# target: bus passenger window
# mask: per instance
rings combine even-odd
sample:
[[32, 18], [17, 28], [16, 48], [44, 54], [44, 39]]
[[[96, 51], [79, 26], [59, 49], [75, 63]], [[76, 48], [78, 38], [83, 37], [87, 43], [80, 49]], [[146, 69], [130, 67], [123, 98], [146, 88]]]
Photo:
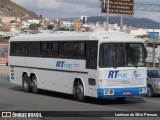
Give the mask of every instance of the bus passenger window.
[[59, 43], [58, 51], [59, 57], [62, 57], [63, 59], [64, 55], [64, 43], [62, 42]]
[[64, 45], [64, 57], [67, 58], [73, 58], [73, 51], [74, 53], [73, 48], [73, 42], [65, 42]]
[[47, 55], [47, 42], [40, 42], [40, 56], [42, 56], [46, 57]]
[[85, 57], [85, 43], [83, 42], [78, 42], [80, 43], [77, 42], [75, 43], [74, 44], [74, 57], [80, 59], [86, 58]]

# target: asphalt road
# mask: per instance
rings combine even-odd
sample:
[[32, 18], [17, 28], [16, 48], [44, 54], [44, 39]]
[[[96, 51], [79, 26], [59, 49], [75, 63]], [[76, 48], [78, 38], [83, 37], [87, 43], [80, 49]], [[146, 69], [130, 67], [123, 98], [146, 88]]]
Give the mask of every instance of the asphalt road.
[[[42, 90], [40, 94], [24, 93], [22, 88], [23, 87], [14, 85], [6, 80], [6, 76], [4, 75], [0, 75], [0, 111], [121, 111], [119, 112], [128, 111], [160, 111], [160, 96], [152, 97], [154, 98], [142, 97], [128, 98], [123, 102], [119, 102], [114, 99], [102, 99], [88, 98], [86, 102], [79, 102], [75, 100], [74, 100], [73, 96], [54, 92], [47, 91], [43, 91]], [[117, 120], [121, 119], [123, 118], [117, 118]]]

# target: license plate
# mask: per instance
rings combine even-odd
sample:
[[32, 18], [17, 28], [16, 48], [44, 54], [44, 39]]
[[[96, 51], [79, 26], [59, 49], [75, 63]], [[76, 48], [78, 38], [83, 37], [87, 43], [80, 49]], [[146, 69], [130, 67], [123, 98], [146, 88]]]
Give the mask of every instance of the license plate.
[[130, 92], [123, 92], [123, 95], [130, 95], [132, 93]]

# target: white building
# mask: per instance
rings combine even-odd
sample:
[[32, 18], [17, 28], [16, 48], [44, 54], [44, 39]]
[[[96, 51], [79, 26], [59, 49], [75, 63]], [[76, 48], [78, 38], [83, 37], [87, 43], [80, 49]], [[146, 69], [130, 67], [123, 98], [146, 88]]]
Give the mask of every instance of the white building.
[[33, 19], [29, 19], [26, 21], [30, 24], [39, 24], [40, 22], [40, 20]]
[[12, 32], [16, 31], [16, 26], [11, 26], [10, 29], [11, 33]]
[[147, 33], [147, 29], [139, 29], [135, 30], [131, 30], [130, 33], [131, 35], [136, 36], [146, 35]]
[[62, 23], [64, 27], [70, 28], [69, 27], [73, 26], [73, 22], [67, 21], [63, 21], [63, 23]]

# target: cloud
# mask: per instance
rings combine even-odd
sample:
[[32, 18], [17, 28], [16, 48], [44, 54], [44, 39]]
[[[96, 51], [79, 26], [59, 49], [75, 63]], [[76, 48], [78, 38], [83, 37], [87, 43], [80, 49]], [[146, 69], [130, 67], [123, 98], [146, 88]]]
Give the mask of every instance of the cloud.
[[[59, 18], [64, 16], [67, 17], [76, 17], [81, 15], [94, 16], [98, 16], [105, 15], [107, 14], [101, 14], [100, 5], [100, 4], [99, 0], [13, 0], [11, 1], [15, 2], [20, 5], [30, 10], [34, 11], [39, 14], [41, 14], [44, 16], [51, 18]], [[135, 11], [135, 17], [141, 17], [147, 18], [158, 21], [160, 22], [160, 14], [157, 12], [147, 12]], [[155, 4], [159, 3], [160, 0], [135, 0], [135, 3], [142, 3], [151, 4]]]
[[50, 9], [55, 9], [60, 8], [60, 7], [62, 3], [57, 1], [58, 0], [12, 0], [12, 1], [17, 3], [18, 4], [23, 5], [21, 6], [31, 7], [29, 8], [34, 7], [36, 7], [38, 9], [45, 9], [43, 8]]

